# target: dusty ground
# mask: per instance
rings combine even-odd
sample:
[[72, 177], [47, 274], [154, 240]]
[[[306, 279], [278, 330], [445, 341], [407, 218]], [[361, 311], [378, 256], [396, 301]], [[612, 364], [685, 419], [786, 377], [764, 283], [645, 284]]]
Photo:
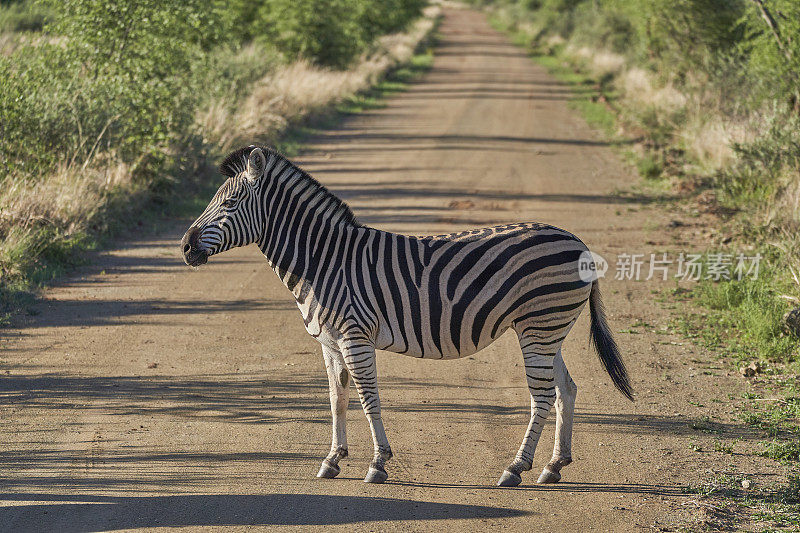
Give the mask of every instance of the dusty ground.
[[[565, 360], [579, 388], [573, 462], [559, 485], [537, 486], [533, 482], [552, 452], [552, 424], [545, 429], [534, 468], [517, 489], [495, 489], [494, 483], [517, 449], [529, 417], [529, 401], [517, 341], [510, 335], [472, 358], [450, 362], [424, 361], [380, 353], [379, 368], [385, 423], [395, 454], [385, 486], [361, 483], [373, 451], [367, 426], [353, 393], [349, 421], [351, 454], [336, 481], [313, 478], [330, 440], [327, 382], [319, 348], [304, 330], [292, 300], [254, 247], [230, 252], [191, 272], [179, 259], [178, 240], [190, 221], [169, 221], [162, 234], [123, 244], [48, 292], [32, 316], [3, 331], [0, 364], [0, 529], [78, 531], [188, 526], [194, 528], [269, 526], [330, 530], [427, 530], [432, 528], [585, 531], [669, 529], [704, 512], [681, 488], [722, 469], [768, 474], [773, 471], [752, 457], [714, 452], [714, 441], [754, 438], [734, 422], [727, 395], [741, 392], [744, 381], [714, 366], [702, 352], [663, 330], [669, 314], [656, 300], [657, 282], [605, 280], [605, 300], [639, 398], [632, 404], [615, 391], [589, 347], [586, 316], [565, 343]], [[509, 221], [543, 221], [570, 229], [612, 262], [617, 254], [680, 251], [685, 245], [666, 231], [670, 214], [647, 206], [649, 198], [615, 194], [636, 179], [612, 150], [566, 107], [570, 89], [553, 79], [472, 11], [448, 10], [432, 71], [383, 109], [367, 112], [312, 140], [302, 162], [311, 173], [349, 201], [364, 223], [399, 232], [438, 233]]]

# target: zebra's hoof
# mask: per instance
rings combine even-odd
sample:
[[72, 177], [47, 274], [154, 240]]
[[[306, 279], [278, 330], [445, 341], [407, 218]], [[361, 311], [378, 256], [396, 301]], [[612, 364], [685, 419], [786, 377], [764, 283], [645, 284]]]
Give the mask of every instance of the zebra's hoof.
[[518, 475], [511, 472], [506, 469], [497, 483], [497, 486], [502, 487], [513, 487], [518, 486], [522, 482], [522, 478]]
[[541, 484], [550, 483], [557, 483], [561, 478], [560, 474], [552, 471], [545, 467], [542, 472], [537, 481], [537, 483]]
[[380, 484], [386, 481], [388, 475], [385, 470], [376, 468], [371, 465], [364, 480], [365, 483], [373, 483]]
[[317, 476], [319, 478], [333, 479], [339, 474], [341, 470], [339, 466], [331, 463], [327, 461], [323, 461], [323, 462]]

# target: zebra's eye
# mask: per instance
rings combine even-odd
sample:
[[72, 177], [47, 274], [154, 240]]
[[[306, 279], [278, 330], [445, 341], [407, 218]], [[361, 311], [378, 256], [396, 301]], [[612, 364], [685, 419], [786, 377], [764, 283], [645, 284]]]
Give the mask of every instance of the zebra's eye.
[[236, 206], [236, 200], [232, 198], [230, 198], [222, 203], [221, 206], [224, 208], [228, 209], [232, 208]]

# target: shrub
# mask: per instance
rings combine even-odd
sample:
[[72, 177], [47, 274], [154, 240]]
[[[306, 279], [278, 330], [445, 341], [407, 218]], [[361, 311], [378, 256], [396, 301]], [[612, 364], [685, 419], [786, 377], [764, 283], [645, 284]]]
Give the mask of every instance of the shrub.
[[164, 0], [146, 0], [134, 3], [97, 0], [64, 0], [53, 4], [54, 22], [45, 29], [50, 39], [38, 45], [19, 48], [11, 57], [0, 61], [0, 160], [6, 172], [38, 178], [52, 170], [57, 162], [84, 165], [100, 150], [113, 149], [124, 161], [131, 162], [173, 140], [177, 132], [185, 132], [191, 123], [199, 90], [192, 74], [204, 60], [203, 52], [220, 40], [221, 31], [212, 24], [214, 10], [201, 0], [190, 0], [177, 4]]
[[749, 4], [750, 9], [747, 19], [747, 39], [743, 46], [747, 52], [751, 73], [765, 77], [770, 80], [775, 95], [789, 100], [796, 113], [800, 111], [800, 41], [797, 37], [800, 33], [800, 4], [794, 0], [752, 0]]
[[[242, 87], [262, 76], [271, 63], [269, 49], [276, 49], [288, 57], [304, 56], [326, 65], [345, 66], [380, 33], [400, 29], [421, 10], [422, 0], [395, 0], [379, 3], [357, 0], [264, 0], [258, 3], [187, 0], [177, 3], [166, 0], [144, 0], [131, 3], [118, 0], [46, 0], [53, 14], [53, 22], [45, 28], [47, 38], [37, 45], [20, 48], [9, 57], [0, 59], [0, 168], [7, 174], [29, 176], [33, 179], [53, 169], [57, 162], [84, 165], [99, 151], [113, 149], [125, 162], [133, 163], [186, 135], [201, 101], [212, 92], [241, 93]], [[238, 69], [232, 61], [250, 35], [260, 40], [265, 56], [262, 68]]]
[[0, 1], [0, 32], [26, 32], [41, 31], [51, 14], [50, 10], [45, 6], [32, 0], [10, 1]]
[[288, 57], [304, 57], [322, 65], [343, 68], [370, 45], [377, 35], [401, 30], [410, 20], [419, 15], [425, 2], [421, 0], [385, 0], [379, 3], [367, 0], [265, 0], [257, 12], [261, 34], [260, 39], [274, 45]]
[[748, 143], [734, 144], [735, 162], [719, 172], [718, 185], [725, 195], [724, 199], [734, 207], [741, 208], [764, 207], [773, 201], [787, 187], [795, 184], [800, 173], [800, 119], [774, 113], [764, 133]]

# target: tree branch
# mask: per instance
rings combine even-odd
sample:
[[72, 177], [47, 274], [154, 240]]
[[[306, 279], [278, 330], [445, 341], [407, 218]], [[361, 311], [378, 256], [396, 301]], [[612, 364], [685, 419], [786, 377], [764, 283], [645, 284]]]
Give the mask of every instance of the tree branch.
[[780, 33], [780, 29], [775, 19], [765, 5], [764, 6], [763, 0], [751, 0], [758, 8], [762, 17], [770, 29], [777, 43], [779, 48], [790, 61], [792, 58], [791, 50], [786, 46]]

